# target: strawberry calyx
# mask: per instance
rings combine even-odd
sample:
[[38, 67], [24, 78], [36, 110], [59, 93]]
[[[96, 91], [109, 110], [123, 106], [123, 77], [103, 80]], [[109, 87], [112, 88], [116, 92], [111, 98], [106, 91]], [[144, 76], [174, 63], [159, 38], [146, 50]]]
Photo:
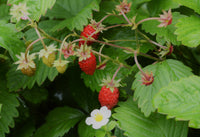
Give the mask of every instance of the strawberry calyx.
[[114, 90], [114, 89], [119, 87], [122, 85], [120, 83], [121, 79], [117, 80], [113, 80], [109, 77], [107, 77], [107, 78], [102, 80], [102, 82], [101, 86], [105, 86], [105, 87], [110, 89], [112, 93]]
[[77, 49], [76, 53], [75, 53], [79, 58], [79, 62], [80, 62], [87, 59], [91, 57], [91, 53], [90, 55], [91, 51], [91, 47], [85, 45], [81, 45], [80, 49]]
[[144, 85], [148, 86], [152, 84], [154, 80], [154, 77], [152, 72], [149, 74], [147, 71], [146, 73], [142, 75], [141, 82], [142, 80], [142, 85]]

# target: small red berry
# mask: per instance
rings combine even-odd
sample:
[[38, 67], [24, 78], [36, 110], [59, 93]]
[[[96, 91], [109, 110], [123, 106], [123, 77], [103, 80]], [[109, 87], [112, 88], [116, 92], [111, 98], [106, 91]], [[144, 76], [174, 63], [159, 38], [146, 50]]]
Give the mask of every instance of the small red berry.
[[84, 59], [81, 61], [79, 61], [79, 65], [82, 71], [83, 71], [87, 74], [89, 75], [93, 75], [96, 69], [96, 58], [91, 51], [90, 56], [90, 57], [86, 59]]
[[170, 45], [169, 50], [169, 52], [165, 55], [171, 55], [173, 51], [174, 50], [172, 45]]
[[114, 87], [113, 93], [111, 89], [106, 87], [107, 86], [103, 86], [100, 91], [99, 94], [98, 99], [101, 105], [101, 106], [105, 106], [109, 109], [111, 109], [115, 106], [117, 105], [119, 96], [119, 92], [118, 88]]
[[[96, 40], [98, 39], [99, 33], [100, 32], [96, 33], [95, 34], [96, 29], [91, 25], [90, 24], [86, 26], [81, 34], [81, 36], [86, 37], [84, 38], [89, 38], [87, 37], [92, 36], [90, 37]], [[83, 41], [79, 41], [79, 48], [80, 46], [85, 44], [85, 40], [81, 40]], [[87, 41], [86, 44], [88, 45], [90, 45], [94, 42], [90, 41]], [[81, 37], [80, 39], [82, 39]]]

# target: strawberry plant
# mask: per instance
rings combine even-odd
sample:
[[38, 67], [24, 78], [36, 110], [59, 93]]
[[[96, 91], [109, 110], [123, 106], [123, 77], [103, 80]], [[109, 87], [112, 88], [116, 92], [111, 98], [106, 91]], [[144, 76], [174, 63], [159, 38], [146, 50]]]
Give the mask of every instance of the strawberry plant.
[[124, 0], [28, 0], [0, 0], [0, 105], [0, 137], [115, 137], [189, 137], [200, 136], [200, 85], [200, 73], [199, 69], [200, 63], [200, 2], [196, 0]]

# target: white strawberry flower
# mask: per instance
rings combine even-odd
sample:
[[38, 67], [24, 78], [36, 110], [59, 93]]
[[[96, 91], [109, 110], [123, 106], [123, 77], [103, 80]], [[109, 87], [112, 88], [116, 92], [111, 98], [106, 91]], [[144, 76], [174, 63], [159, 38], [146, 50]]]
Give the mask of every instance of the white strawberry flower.
[[39, 54], [39, 58], [43, 58], [42, 57], [48, 58], [48, 56], [52, 53], [57, 50], [56, 47], [56, 45], [55, 47], [52, 43], [51, 45], [47, 47], [46, 46], [47, 50], [43, 49], [41, 49], [39, 53], [37, 54]]
[[111, 115], [111, 110], [110, 110], [105, 106], [101, 107], [100, 110], [98, 109], [93, 110], [90, 115], [91, 115], [91, 117], [87, 117], [85, 122], [86, 122], [87, 125], [93, 125], [91, 126], [95, 129], [98, 129], [105, 125], [109, 122], [109, 119]]
[[11, 19], [13, 22], [13, 19], [16, 19], [18, 22], [20, 19], [27, 20], [28, 19], [28, 15], [30, 15], [30, 13], [28, 11], [28, 6], [27, 8], [26, 3], [20, 3], [17, 5], [14, 4], [13, 6], [10, 10], [10, 15], [12, 15]]
[[24, 68], [25, 69], [30, 68], [28, 67], [35, 68], [36, 68], [36, 66], [33, 60], [36, 58], [35, 54], [34, 53], [30, 55], [29, 54], [28, 52], [27, 57], [27, 62], [25, 59], [25, 53], [21, 53], [21, 56], [17, 55], [16, 56], [19, 60], [14, 63], [15, 64], [19, 64], [17, 68], [17, 70], [20, 70]]

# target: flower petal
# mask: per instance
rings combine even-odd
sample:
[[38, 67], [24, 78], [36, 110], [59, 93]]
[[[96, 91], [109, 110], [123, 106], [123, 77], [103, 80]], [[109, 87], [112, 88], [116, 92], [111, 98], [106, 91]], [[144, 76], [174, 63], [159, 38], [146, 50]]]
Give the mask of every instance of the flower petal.
[[99, 111], [98, 109], [94, 109], [91, 113], [91, 117], [95, 117], [96, 114], [100, 112]]
[[105, 106], [103, 106], [102, 108], [101, 106], [100, 112], [103, 116], [103, 118], [109, 118], [111, 115], [111, 110], [107, 110], [109, 109]]
[[90, 125], [95, 123], [95, 121], [93, 117], [87, 117], [85, 121], [87, 125]]

